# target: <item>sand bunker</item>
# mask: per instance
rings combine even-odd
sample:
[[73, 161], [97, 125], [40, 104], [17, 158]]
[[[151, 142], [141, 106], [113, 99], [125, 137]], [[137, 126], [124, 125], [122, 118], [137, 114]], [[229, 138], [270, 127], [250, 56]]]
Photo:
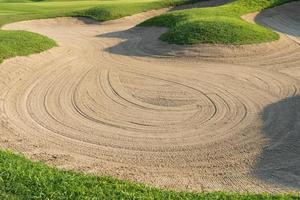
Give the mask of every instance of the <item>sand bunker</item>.
[[[4, 148], [10, 148], [34, 158], [60, 167], [104, 174], [163, 187], [194, 190], [216, 190], [260, 192], [264, 191], [275, 192], [292, 190], [300, 187], [299, 158], [291, 155], [299, 155], [300, 151], [296, 144], [300, 137], [296, 136], [290, 141], [288, 150], [272, 155], [272, 149], [277, 150], [290, 130], [280, 129], [276, 137], [269, 136], [273, 128], [269, 125], [286, 107], [270, 106], [286, 97], [298, 95], [300, 72], [300, 47], [298, 43], [300, 26], [299, 16], [300, 2], [294, 2], [261, 14], [256, 19], [283, 33], [280, 40], [272, 43], [252, 46], [217, 46], [205, 45], [180, 47], [175, 45], [169, 45], [158, 40], [158, 36], [165, 29], [157, 28], [133, 28], [137, 23], [167, 10], [153, 11], [104, 23], [92, 23], [82, 19], [64, 18], [28, 21], [7, 25], [4, 29], [20, 29], [40, 33], [56, 40], [60, 46], [40, 54], [10, 59], [0, 65], [0, 111], [1, 130], [0, 145]], [[283, 157], [287, 164], [288, 170], [276, 165]], [[294, 118], [295, 112], [285, 111], [286, 119]], [[272, 165], [261, 161], [270, 159]], [[292, 121], [283, 127], [296, 122]], [[281, 179], [288, 180], [280, 183]]]

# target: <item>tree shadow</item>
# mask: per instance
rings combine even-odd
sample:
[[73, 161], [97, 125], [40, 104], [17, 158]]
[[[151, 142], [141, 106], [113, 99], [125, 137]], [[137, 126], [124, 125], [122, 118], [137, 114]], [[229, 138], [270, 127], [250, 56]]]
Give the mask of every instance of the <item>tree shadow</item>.
[[263, 150], [263, 152], [255, 168], [254, 172], [256, 176], [265, 181], [291, 188], [298, 189], [300, 188], [300, 96], [293, 96], [272, 104], [266, 107], [261, 114], [263, 122], [263, 131], [265, 135], [269, 140], [268, 145]]
[[171, 57], [175, 55], [179, 56], [181, 51], [182, 51], [189, 45], [181, 45], [169, 44], [160, 40], [159, 39], [160, 35], [164, 33], [168, 29], [160, 27], [134, 27], [127, 30], [107, 33], [95, 36], [103, 39], [108, 38], [112, 38], [121, 39], [121, 42], [105, 49], [104, 50], [110, 53], [115, 54], [127, 56], [150, 57]]
[[293, 36], [299, 37], [300, 35], [300, 1], [294, 1], [296, 2], [292, 2], [273, 8], [264, 10], [257, 15], [254, 20], [257, 23], [275, 30], [279, 32]]

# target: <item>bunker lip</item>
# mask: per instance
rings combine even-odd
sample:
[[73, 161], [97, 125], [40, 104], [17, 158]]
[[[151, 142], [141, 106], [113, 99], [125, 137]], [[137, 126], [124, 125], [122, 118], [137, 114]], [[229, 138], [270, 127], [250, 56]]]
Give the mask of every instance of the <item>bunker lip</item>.
[[[88, 24], [79, 19], [71, 18], [62, 18], [28, 21], [5, 25], [5, 29], [26, 30], [42, 34], [54, 39], [59, 46], [43, 53], [26, 57], [18, 57], [4, 61], [1, 65], [0, 102], [1, 137], [0, 146], [21, 152], [34, 159], [41, 160], [59, 167], [114, 176], [158, 186], [183, 190], [212, 191], [218, 190], [250, 192], [287, 192], [294, 189], [287, 185], [270, 182], [255, 174], [255, 167], [265, 167], [256, 164], [270, 140], [263, 130], [265, 121], [261, 119], [260, 114], [265, 107], [286, 97], [299, 94], [299, 66], [300, 46], [284, 34], [279, 41], [255, 46], [213, 46], [205, 45], [197, 46], [198, 50], [180, 49], [176, 52], [179, 47], [160, 42], [157, 37], [160, 29], [154, 27], [148, 28], [134, 28], [135, 25], [167, 10], [157, 10], [143, 13], [121, 19], [98, 24]], [[286, 160], [294, 164], [289, 166], [300, 166], [298, 160]], [[295, 175], [292, 167], [285, 176]], [[298, 1], [284, 7], [299, 5]], [[280, 19], [276, 24], [283, 26]]]

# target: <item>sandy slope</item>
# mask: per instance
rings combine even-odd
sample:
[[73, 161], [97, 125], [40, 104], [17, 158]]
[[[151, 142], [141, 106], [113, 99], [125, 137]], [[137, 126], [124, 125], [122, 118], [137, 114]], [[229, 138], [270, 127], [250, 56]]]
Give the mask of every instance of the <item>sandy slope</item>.
[[[157, 28], [132, 28], [138, 23], [165, 10], [149, 12], [117, 20], [99, 24], [82, 19], [64, 18], [28, 21], [7, 25], [4, 29], [22, 29], [44, 34], [58, 41], [59, 47], [37, 55], [9, 59], [0, 65], [0, 111], [1, 130], [0, 145], [5, 148], [10, 148], [34, 158], [62, 167], [100, 173], [160, 186], [172, 188], [197, 190], [262, 191], [285, 191], [300, 187], [299, 158], [291, 155], [299, 155], [300, 149], [296, 144], [299, 136], [290, 141], [288, 150], [273, 155], [271, 151], [285, 142], [285, 136], [289, 134], [283, 128], [277, 137], [272, 137], [273, 126], [267, 126], [283, 110], [271, 108], [273, 104], [286, 97], [297, 95], [300, 87], [300, 45], [283, 35], [280, 41], [254, 46], [214, 46], [206, 45], [180, 47], [160, 42], [157, 38], [164, 30]], [[294, 38], [299, 39], [299, 2], [295, 2], [274, 10], [280, 12], [281, 16], [271, 17], [266, 13], [259, 16], [259, 21], [292, 34]], [[285, 169], [276, 165], [284, 158], [289, 169]], [[285, 108], [285, 120], [294, 119], [295, 114], [290, 115]], [[262, 161], [270, 159], [272, 165]], [[286, 11], [294, 15], [283, 15]], [[295, 15], [294, 21], [289, 20]]]

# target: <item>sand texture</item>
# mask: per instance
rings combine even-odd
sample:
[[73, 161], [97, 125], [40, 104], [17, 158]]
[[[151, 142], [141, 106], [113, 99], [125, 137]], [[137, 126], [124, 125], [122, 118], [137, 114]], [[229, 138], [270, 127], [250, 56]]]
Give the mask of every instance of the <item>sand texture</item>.
[[[212, 191], [216, 190], [260, 192], [285, 192], [300, 189], [300, 99], [299, 95], [300, 81], [300, 2], [298, 1], [259, 13], [243, 17], [279, 31], [282, 38], [278, 41], [257, 45], [234, 46], [212, 45], [178, 46], [165, 43], [157, 39], [166, 29], [154, 27], [134, 27], [139, 23], [150, 17], [166, 12], [167, 9], [147, 12], [104, 23], [97, 23], [90, 20], [78, 18], [61, 18], [26, 21], [6, 25], [3, 29], [18, 30], [26, 30], [42, 34], [54, 39], [59, 46], [42, 53], [25, 57], [18, 57], [6, 60], [0, 66], [0, 146], [20, 152], [35, 160], [41, 160], [62, 168], [73, 169], [137, 181], [152, 185], [183, 190]], [[218, 5], [223, 2], [215, 1]]]

